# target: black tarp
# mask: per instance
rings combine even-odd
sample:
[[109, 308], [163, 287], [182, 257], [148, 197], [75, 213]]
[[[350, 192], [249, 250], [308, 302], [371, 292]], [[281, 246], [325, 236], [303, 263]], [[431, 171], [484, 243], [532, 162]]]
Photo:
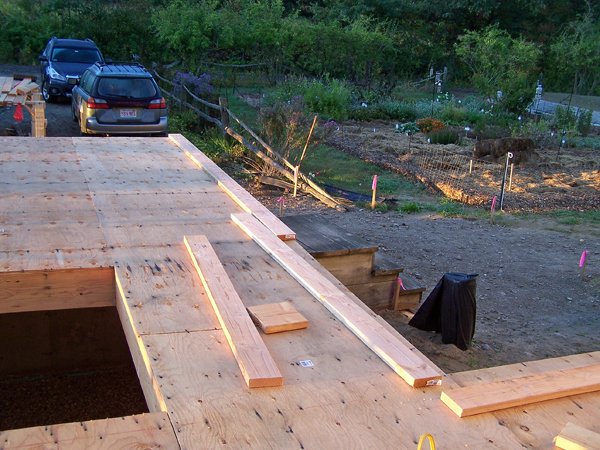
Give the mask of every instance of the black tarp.
[[469, 348], [475, 331], [476, 311], [476, 280], [477, 274], [446, 273], [440, 280], [408, 324], [421, 330], [440, 332], [442, 336], [442, 342], [446, 344], [455, 344], [461, 351]]

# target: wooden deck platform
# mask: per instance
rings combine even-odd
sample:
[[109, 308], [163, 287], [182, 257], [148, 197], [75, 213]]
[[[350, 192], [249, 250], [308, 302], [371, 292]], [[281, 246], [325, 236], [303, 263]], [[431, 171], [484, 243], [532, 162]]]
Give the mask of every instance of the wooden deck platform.
[[408, 274], [402, 273], [403, 269], [378, 252], [378, 246], [364, 241], [358, 237], [327, 221], [317, 214], [285, 216], [280, 219], [296, 233], [298, 242], [331, 273], [376, 313], [386, 309], [401, 310], [417, 309], [421, 302], [423, 292], [427, 290]]
[[[196, 149], [179, 136], [164, 138], [0, 138], [0, 287], [0, 310], [4, 313], [47, 309], [116, 306], [150, 413], [145, 415], [69, 424], [39, 424], [38, 428], [0, 431], [0, 448], [235, 448], [280, 449], [415, 448], [421, 433], [432, 433], [438, 448], [549, 449], [568, 422], [600, 434], [600, 393], [586, 393], [459, 419], [440, 399], [442, 388], [466, 386], [499, 379], [598, 364], [600, 352], [445, 376], [441, 386], [411, 387], [390, 367], [393, 361], [384, 361], [360, 327], [385, 330], [387, 345], [402, 348], [431, 369], [437, 368], [320, 266], [270, 214], [222, 174], [215, 175]], [[248, 388], [224, 331], [184, 244], [184, 236], [205, 235], [244, 306], [288, 301], [309, 321], [309, 328], [259, 336], [282, 374], [283, 386]], [[281, 239], [324, 278], [318, 282], [341, 309], [331, 311], [231, 219], [243, 213], [252, 215]], [[361, 319], [347, 326], [337, 316], [352, 310]], [[114, 272], [114, 289], [106, 287], [107, 269]], [[79, 300], [61, 302], [62, 293], [75, 294]], [[314, 276], [304, 268], [303, 276]]]

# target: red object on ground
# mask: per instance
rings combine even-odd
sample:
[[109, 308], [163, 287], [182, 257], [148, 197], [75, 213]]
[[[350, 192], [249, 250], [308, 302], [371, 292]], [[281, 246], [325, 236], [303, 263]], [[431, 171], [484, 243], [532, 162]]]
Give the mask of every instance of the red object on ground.
[[23, 114], [23, 109], [22, 104], [18, 103], [16, 107], [14, 112], [13, 117], [15, 121], [20, 122], [22, 121], [24, 117]]

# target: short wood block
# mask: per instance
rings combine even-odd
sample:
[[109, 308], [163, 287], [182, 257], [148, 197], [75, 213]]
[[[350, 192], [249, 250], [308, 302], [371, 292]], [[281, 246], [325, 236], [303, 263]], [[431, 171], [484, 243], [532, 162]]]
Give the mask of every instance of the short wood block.
[[269, 334], [294, 330], [303, 329], [308, 327], [308, 322], [306, 318], [295, 309], [291, 302], [286, 301], [272, 304], [266, 304], [247, 307], [249, 313], [253, 320], [261, 329], [265, 334]]

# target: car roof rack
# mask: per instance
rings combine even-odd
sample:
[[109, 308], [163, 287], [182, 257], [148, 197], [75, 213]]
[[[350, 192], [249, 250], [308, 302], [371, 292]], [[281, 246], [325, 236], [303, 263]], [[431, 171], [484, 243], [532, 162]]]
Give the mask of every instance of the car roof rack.
[[138, 67], [146, 70], [145, 66], [138, 62], [134, 61], [111, 61], [107, 62], [96, 62], [95, 65], [102, 67], [106, 66], [123, 65], [136, 66]]

